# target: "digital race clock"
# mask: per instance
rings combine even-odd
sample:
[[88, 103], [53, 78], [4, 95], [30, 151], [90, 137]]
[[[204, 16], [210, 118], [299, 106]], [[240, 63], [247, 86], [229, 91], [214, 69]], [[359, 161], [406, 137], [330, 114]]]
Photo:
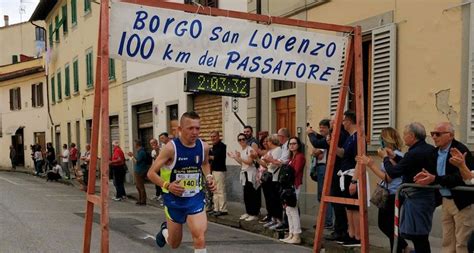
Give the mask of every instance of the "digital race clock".
[[204, 93], [224, 96], [241, 97], [248, 97], [250, 89], [250, 78], [245, 78], [237, 76], [233, 76], [214, 74], [208, 74], [193, 72], [186, 72], [185, 77], [184, 92]]

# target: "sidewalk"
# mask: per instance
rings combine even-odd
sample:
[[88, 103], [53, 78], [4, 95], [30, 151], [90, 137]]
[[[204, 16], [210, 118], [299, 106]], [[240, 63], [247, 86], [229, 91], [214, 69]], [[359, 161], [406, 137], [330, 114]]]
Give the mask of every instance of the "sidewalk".
[[[255, 221], [248, 222], [239, 220], [240, 215], [245, 212], [243, 203], [239, 202], [228, 202], [228, 207], [229, 215], [217, 217], [208, 216], [209, 221], [219, 224], [225, 225], [274, 238], [283, 238], [284, 233], [274, 231], [264, 228], [261, 224]], [[369, 226], [370, 252], [379, 253], [389, 253], [390, 251], [388, 240], [380, 231], [377, 226]], [[315, 223], [315, 216], [305, 215], [301, 215], [301, 225], [303, 232], [301, 236], [302, 240], [302, 245], [309, 247], [313, 247], [314, 236], [315, 230], [312, 228]], [[333, 242], [322, 243], [328, 252], [361, 252], [358, 248], [353, 249], [340, 246]], [[145, 186], [147, 194], [147, 204], [159, 208], [163, 208], [158, 201], [150, 199], [155, 196], [155, 186], [148, 182]], [[129, 183], [125, 183], [125, 187], [128, 198], [136, 200], [138, 196], [137, 191], [134, 184]], [[441, 239], [436, 237], [431, 236], [430, 241], [433, 252], [441, 252]], [[61, 180], [61, 183], [73, 186], [79, 190], [81, 188], [79, 184], [76, 180]], [[34, 171], [19, 167], [13, 172], [20, 173], [34, 174]], [[109, 183], [110, 191], [110, 198], [115, 197], [115, 189], [111, 180]], [[96, 179], [96, 193], [100, 192], [100, 181]], [[10, 171], [10, 169], [0, 167], [0, 171]], [[262, 208], [260, 213], [265, 214], [266, 210]], [[324, 233], [328, 234], [331, 232], [325, 229]]]

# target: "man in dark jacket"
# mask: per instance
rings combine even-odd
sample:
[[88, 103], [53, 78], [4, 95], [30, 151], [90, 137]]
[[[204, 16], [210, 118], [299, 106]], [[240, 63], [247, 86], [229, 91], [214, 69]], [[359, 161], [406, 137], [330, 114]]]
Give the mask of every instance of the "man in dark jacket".
[[474, 169], [474, 161], [471, 153], [465, 145], [454, 139], [454, 129], [451, 123], [447, 122], [443, 122], [436, 125], [431, 134], [435, 144], [436, 148], [432, 155], [432, 163], [436, 169], [434, 174], [425, 170], [419, 173], [415, 177], [415, 182], [424, 185], [435, 183], [444, 186], [439, 191], [442, 197], [442, 223], [443, 233], [442, 252], [467, 252], [467, 244], [470, 234], [474, 227], [473, 216], [474, 193], [463, 191], [456, 191], [448, 189], [458, 186], [466, 186], [458, 168], [449, 162], [451, 156], [450, 149], [458, 149], [463, 154], [465, 154], [465, 162], [468, 168]]
[[[403, 238], [413, 241], [416, 253], [430, 253], [429, 233], [431, 232], [433, 214], [435, 207], [435, 195], [434, 190], [430, 189], [409, 188], [405, 188], [401, 194], [405, 198], [400, 219], [400, 233]], [[426, 136], [426, 132], [424, 126], [419, 123], [415, 122], [407, 125], [404, 130], [403, 135], [403, 139], [405, 143], [409, 148], [403, 158], [397, 157], [389, 157], [392, 155], [385, 152], [383, 162], [386, 171], [390, 178], [394, 178], [403, 176], [403, 183], [414, 183], [414, 177], [426, 167], [430, 172], [435, 173], [430, 163], [434, 150], [433, 146], [425, 142]], [[397, 164], [393, 165], [390, 159], [396, 159]]]
[[[334, 222], [334, 232], [327, 236], [326, 237], [327, 240], [333, 240], [342, 241], [348, 237], [347, 231], [348, 225], [346, 213], [344, 205], [340, 204], [333, 203], [332, 206], [334, 210], [335, 221]], [[310, 127], [308, 127], [307, 130], [308, 137], [313, 147], [316, 148], [329, 150], [329, 139], [322, 135], [318, 134]], [[336, 175], [340, 167], [341, 158], [336, 156], [335, 164], [332, 177], [331, 190], [331, 196], [342, 196], [341, 190], [339, 186], [339, 177]], [[340, 134], [339, 136], [338, 147], [342, 147], [346, 140], [349, 135], [347, 131], [341, 126]], [[334, 119], [331, 122], [331, 131], [334, 126]]]

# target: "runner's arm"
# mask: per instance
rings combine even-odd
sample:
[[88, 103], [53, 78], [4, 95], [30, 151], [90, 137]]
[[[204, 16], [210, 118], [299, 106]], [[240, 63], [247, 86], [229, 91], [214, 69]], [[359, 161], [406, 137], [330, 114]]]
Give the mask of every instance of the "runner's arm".
[[162, 187], [165, 182], [158, 174], [161, 168], [170, 160], [174, 159], [174, 151], [173, 147], [171, 143], [168, 143], [161, 151], [158, 156], [153, 163], [151, 167], [148, 171], [147, 176], [153, 183], [161, 187]]

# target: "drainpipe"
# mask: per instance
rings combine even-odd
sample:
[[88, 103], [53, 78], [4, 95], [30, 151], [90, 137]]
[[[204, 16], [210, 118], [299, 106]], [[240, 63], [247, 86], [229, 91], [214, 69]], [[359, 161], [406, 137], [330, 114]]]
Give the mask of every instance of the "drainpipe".
[[[52, 127], [54, 127], [54, 123], [52, 117], [50, 109], [49, 96], [49, 77], [47, 72], [46, 75], [46, 87], [47, 93], [46, 91], [47, 99], [47, 109], [50, 121]], [[43, 30], [44, 31], [45, 39], [45, 51], [47, 48], [47, 43], [48, 41], [46, 37], [47, 36], [46, 29], [43, 27], [37, 25], [32, 22], [34, 21], [30, 21], [31, 24], [37, 28], [39, 28]], [[51, 138], [53, 138], [52, 135]]]
[[[260, 78], [256, 78], [256, 133], [260, 132], [261, 130], [261, 103], [262, 85], [262, 79]], [[256, 13], [258, 14], [262, 14], [262, 5], [261, 0], [257, 0], [256, 5]]]

